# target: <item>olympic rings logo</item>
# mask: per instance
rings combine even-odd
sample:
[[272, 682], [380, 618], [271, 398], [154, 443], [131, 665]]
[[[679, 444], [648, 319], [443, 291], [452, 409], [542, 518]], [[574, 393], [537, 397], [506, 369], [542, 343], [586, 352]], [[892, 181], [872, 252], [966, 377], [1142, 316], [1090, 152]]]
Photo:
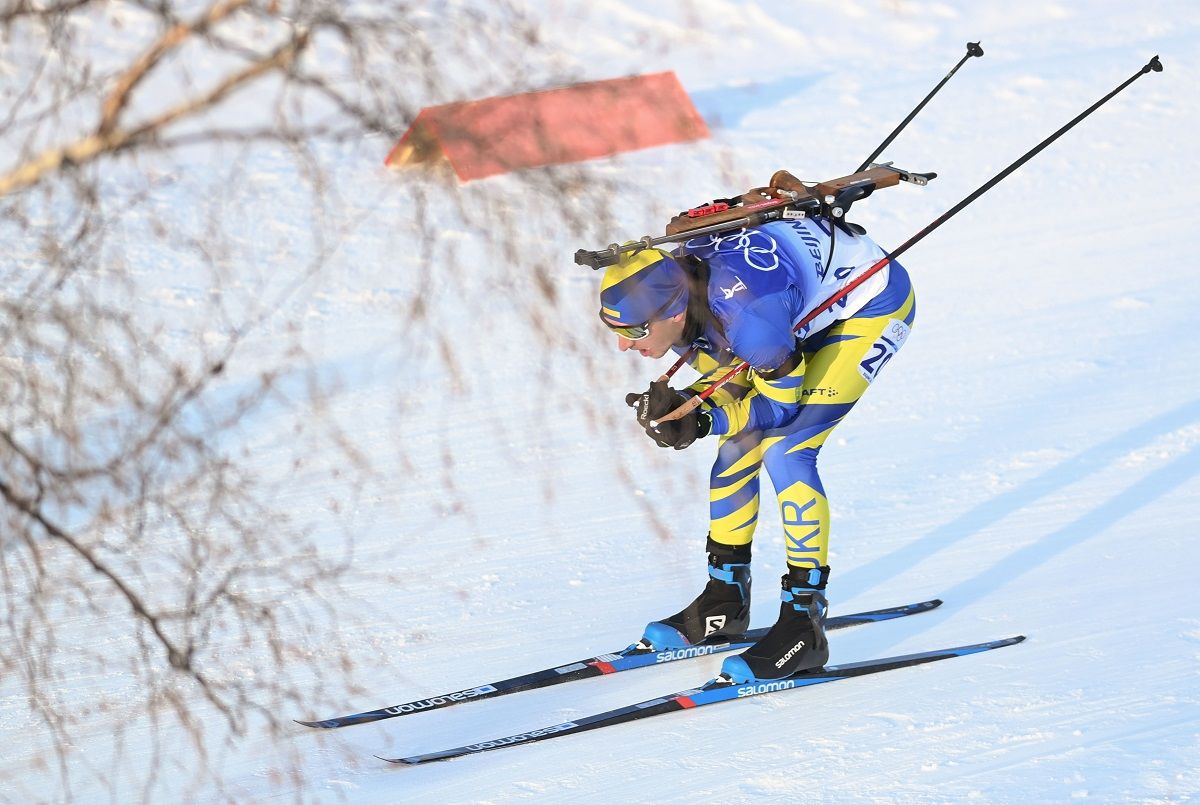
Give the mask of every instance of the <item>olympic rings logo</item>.
[[726, 252], [740, 250], [747, 266], [764, 272], [776, 270], [781, 263], [777, 252], [778, 244], [770, 235], [760, 230], [743, 228], [723, 235], [710, 235], [705, 238], [696, 238], [686, 242], [685, 247], [697, 251], [710, 250]]

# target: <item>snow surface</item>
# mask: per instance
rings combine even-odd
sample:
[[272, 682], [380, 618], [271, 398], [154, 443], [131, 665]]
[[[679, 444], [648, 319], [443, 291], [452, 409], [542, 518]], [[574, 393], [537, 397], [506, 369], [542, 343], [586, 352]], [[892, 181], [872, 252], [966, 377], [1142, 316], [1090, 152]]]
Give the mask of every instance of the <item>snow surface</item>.
[[[897, 245], [1158, 53], [1167, 70], [1141, 80], [906, 256], [920, 305], [912, 339], [824, 450], [821, 469], [833, 509], [830, 600], [835, 614], [941, 596], [939, 612], [836, 634], [836, 662], [1027, 633], [1027, 643], [990, 654], [696, 711], [421, 768], [396, 768], [375, 760], [516, 733], [688, 687], [717, 673], [719, 656], [329, 733], [297, 728], [286, 748], [261, 740], [219, 759], [224, 786], [188, 790], [186, 775], [158, 778], [152, 799], [385, 802], [804, 801], [1184, 801], [1200, 795], [1200, 610], [1195, 589], [1200, 487], [1200, 385], [1197, 381], [1197, 57], [1200, 52], [1200, 7], [1188, 0], [1067, 2], [653, 3], [607, 0], [578, 4], [544, 1], [546, 34], [571, 44], [568, 67], [587, 79], [673, 68], [715, 125], [713, 140], [623, 156], [596, 167], [661, 203], [658, 217], [623, 211], [608, 241], [658, 230], [663, 212], [760, 183], [780, 166], [807, 178], [831, 178], [852, 169], [960, 56], [968, 40], [984, 47], [884, 155], [904, 168], [941, 174], [929, 187], [887, 190], [855, 211], [881, 245]], [[378, 475], [327, 536], [354, 532], [356, 564], [380, 574], [350, 585], [341, 628], [365, 691], [337, 692], [296, 717], [320, 717], [393, 704], [617, 649], [636, 639], [645, 621], [674, 612], [702, 585], [709, 443], [661, 453], [628, 422], [622, 396], [665, 368], [616, 352], [594, 318], [596, 276], [570, 263], [579, 235], [538, 224], [539, 246], [561, 257], [553, 282], [561, 304], [546, 320], [575, 339], [569, 350], [487, 296], [490, 283], [521, 283], [522, 264], [476, 254], [474, 230], [432, 207], [479, 273], [453, 289], [440, 288], [413, 250], [387, 250], [396, 221], [409, 214], [412, 189], [437, 187], [438, 176], [383, 171], [384, 142], [328, 155], [359, 194], [344, 214], [361, 218], [319, 286], [304, 286], [279, 317], [303, 315], [305, 344], [338, 389], [329, 406]], [[23, 705], [7, 694], [0, 708], [0, 798], [15, 802], [66, 798]], [[70, 794], [78, 801], [126, 801], [142, 796], [125, 765], [108, 765], [110, 731], [100, 722], [75, 747], [94, 761]], [[784, 547], [768, 491], [756, 542], [754, 626], [771, 623]], [[239, 237], [285, 236], [294, 227], [287, 160], [252, 165], [272, 191]], [[288, 415], [264, 416], [246, 438], [264, 472], [288, 475]], [[183, 309], [201, 289], [154, 279], [155, 254], [143, 254], [148, 305]], [[433, 331], [479, 340], [478, 362], [457, 367], [438, 360]], [[299, 512], [321, 511], [329, 491], [296, 472], [286, 501]], [[429, 294], [428, 344], [396, 320], [415, 291]], [[69, 677], [60, 683], [86, 703], [100, 681]], [[186, 738], [167, 735], [165, 748], [186, 766]], [[295, 784], [283, 749], [300, 752], [302, 780]], [[168, 209], [186, 204], [186, 186], [158, 201]], [[483, 182], [499, 194], [521, 185], [503, 177]], [[531, 65], [532, 87], [554, 66]], [[126, 735], [130, 756], [148, 736]]]

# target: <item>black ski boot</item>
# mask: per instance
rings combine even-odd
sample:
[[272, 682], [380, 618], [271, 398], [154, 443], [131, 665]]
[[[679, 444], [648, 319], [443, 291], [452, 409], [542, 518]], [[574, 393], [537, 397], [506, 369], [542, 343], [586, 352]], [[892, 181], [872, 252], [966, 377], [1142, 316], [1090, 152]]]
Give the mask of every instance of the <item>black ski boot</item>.
[[782, 578], [782, 603], [778, 620], [763, 638], [738, 656], [728, 658], [723, 662], [721, 675], [734, 684], [744, 684], [751, 681], [779, 679], [801, 671], [823, 666], [829, 659], [829, 647], [824, 628], [827, 606], [824, 594], [829, 573], [829, 566], [817, 568], [791, 568]]
[[681, 648], [724, 637], [741, 636], [749, 626], [751, 576], [749, 564], [751, 555], [750, 546], [727, 546], [713, 541], [710, 536], [707, 544], [709, 581], [701, 594], [682, 611], [666, 619], [648, 624], [638, 647], [658, 649]]

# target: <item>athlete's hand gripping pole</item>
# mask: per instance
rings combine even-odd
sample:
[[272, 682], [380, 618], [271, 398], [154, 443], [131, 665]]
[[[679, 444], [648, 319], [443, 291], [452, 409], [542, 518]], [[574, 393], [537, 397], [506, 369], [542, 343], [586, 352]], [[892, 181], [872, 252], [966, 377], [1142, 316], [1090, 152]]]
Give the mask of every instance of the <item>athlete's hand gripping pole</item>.
[[[1161, 72], [1163, 67], [1157, 54], [1133, 75], [1000, 172], [924, 228], [886, 257], [874, 264], [870, 268], [807, 315], [793, 329], [799, 331], [820, 313], [835, 304], [890, 262], [936, 229], [1020, 167], [1141, 76], [1150, 72]], [[739, 373], [749, 367], [748, 363], [743, 362], [701, 393], [650, 425], [655, 428], [659, 423], [676, 420], [690, 413], [719, 388]]]

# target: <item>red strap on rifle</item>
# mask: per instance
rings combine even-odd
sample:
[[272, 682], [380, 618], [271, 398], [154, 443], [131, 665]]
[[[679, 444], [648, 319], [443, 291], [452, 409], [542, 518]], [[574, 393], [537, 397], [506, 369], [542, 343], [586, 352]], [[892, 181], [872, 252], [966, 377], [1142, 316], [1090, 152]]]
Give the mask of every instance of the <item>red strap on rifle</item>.
[[727, 202], [715, 202], [710, 204], [690, 209], [687, 212], [687, 217], [692, 218], [702, 217], [727, 210], [731, 207]]

